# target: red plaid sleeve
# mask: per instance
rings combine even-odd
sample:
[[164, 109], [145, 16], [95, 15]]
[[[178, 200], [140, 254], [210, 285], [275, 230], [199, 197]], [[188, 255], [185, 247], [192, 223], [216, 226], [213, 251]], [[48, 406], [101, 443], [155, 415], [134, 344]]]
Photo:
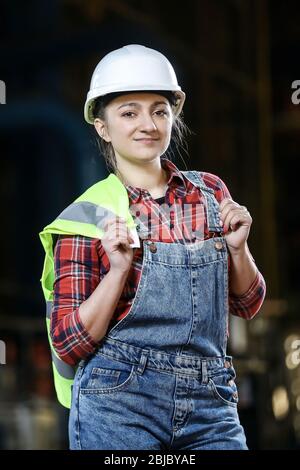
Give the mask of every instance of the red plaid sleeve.
[[237, 296], [230, 294], [229, 299], [229, 309], [232, 314], [250, 320], [257, 314], [261, 307], [265, 297], [266, 290], [266, 286], [265, 281], [261, 273], [258, 271], [256, 276], [253, 282], [245, 294]]
[[[247, 319], [253, 318], [259, 311], [264, 300], [266, 292], [266, 283], [261, 273], [258, 270], [256, 277], [247, 291], [242, 295], [238, 296], [234, 295], [229, 291], [229, 309], [231, 314]], [[215, 175], [210, 173], [203, 173], [202, 175], [205, 182], [208, 186], [214, 189], [216, 199], [220, 203], [223, 199], [228, 197], [233, 199], [226, 185], [222, 180], [222, 179]], [[229, 258], [229, 273], [230, 271], [230, 256]], [[252, 258], [254, 262], [253, 256]]]
[[62, 360], [70, 365], [74, 365], [94, 351], [97, 345], [84, 326], [80, 318], [79, 311], [80, 304], [89, 297], [99, 283], [100, 279], [100, 273], [98, 252], [100, 240], [92, 239], [80, 236], [60, 236], [55, 246], [54, 257], [54, 267], [55, 273], [53, 306], [51, 314], [50, 325], [50, 333], [54, 349]]

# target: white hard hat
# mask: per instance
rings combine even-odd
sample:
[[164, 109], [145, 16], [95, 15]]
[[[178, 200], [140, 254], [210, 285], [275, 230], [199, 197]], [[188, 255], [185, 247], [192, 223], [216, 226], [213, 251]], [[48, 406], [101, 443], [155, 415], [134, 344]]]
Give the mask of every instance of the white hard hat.
[[171, 64], [163, 54], [153, 49], [137, 44], [133, 44], [124, 46], [105, 55], [97, 65], [93, 73], [84, 108], [84, 116], [86, 121], [91, 124], [94, 122], [93, 109], [94, 102], [96, 98], [115, 92], [146, 91], [170, 91], [174, 92], [176, 103], [174, 106], [174, 112], [176, 116], [180, 114], [185, 100], [185, 94], [181, 89], [177, 82], [176, 74]]

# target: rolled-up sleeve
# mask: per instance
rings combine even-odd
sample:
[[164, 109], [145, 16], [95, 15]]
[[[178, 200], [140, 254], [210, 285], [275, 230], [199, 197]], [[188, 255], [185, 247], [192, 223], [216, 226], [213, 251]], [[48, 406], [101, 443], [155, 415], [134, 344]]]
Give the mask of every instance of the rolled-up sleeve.
[[266, 293], [266, 284], [263, 276], [258, 270], [256, 276], [256, 277], [247, 291], [241, 295], [238, 296], [231, 293], [229, 293], [229, 309], [231, 314], [250, 320], [258, 313], [263, 303]]

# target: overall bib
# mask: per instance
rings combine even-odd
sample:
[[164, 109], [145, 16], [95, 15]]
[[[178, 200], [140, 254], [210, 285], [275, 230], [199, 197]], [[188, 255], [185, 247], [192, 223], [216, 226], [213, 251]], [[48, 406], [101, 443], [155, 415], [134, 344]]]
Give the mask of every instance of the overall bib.
[[169, 243], [143, 240], [143, 261], [141, 277], [133, 303], [127, 315], [108, 331], [94, 354], [79, 364], [74, 381], [69, 424], [70, 449], [133, 450], [187, 450], [216, 449], [220, 450], [247, 449], [244, 431], [239, 421], [237, 410], [238, 395], [235, 383], [235, 373], [231, 356], [226, 356], [228, 311], [228, 255], [226, 243], [219, 224], [218, 204], [212, 190], [205, 185], [198, 172], [184, 172], [189, 180], [200, 189], [206, 202], [206, 214], [209, 231], [217, 235], [198, 243]]

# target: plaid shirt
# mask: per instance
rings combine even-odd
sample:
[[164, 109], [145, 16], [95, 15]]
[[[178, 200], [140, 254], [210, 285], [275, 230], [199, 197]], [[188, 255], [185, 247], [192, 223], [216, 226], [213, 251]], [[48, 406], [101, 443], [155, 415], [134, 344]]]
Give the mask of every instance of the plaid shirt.
[[[51, 315], [51, 335], [53, 346], [61, 359], [70, 364], [75, 365], [94, 351], [98, 344], [91, 336], [84, 326], [79, 315], [79, 307], [93, 292], [110, 268], [109, 260], [101, 244], [101, 240], [80, 236], [59, 236], [55, 246], [54, 257], [55, 278], [54, 287], [54, 300]], [[154, 200], [148, 191], [137, 187], [126, 186], [129, 198], [129, 205], [138, 204], [144, 216], [153, 212], [157, 215], [157, 222], [154, 227], [147, 227], [152, 236], [147, 238], [153, 241], [176, 242], [192, 241], [183, 225], [179, 226], [176, 216], [171, 217], [171, 223], [166, 224], [160, 215], [159, 207], [162, 202], [172, 205], [176, 202], [189, 208], [189, 213], [184, 212], [184, 221], [190, 220], [193, 229], [201, 225], [204, 229], [204, 239], [214, 235], [208, 231], [205, 218], [199, 221], [199, 213], [194, 209], [198, 205], [203, 205], [203, 197], [200, 190], [184, 177], [172, 162], [164, 158], [161, 161], [169, 176], [168, 185], [165, 197]], [[256, 277], [246, 293], [240, 296], [236, 296], [229, 292], [229, 309], [232, 314], [250, 320], [259, 310], [265, 297], [266, 287], [262, 274], [258, 271]], [[141, 274], [143, 254], [142, 246], [134, 249], [133, 261], [123, 291], [111, 320], [110, 327], [127, 315], [134, 298]], [[217, 176], [210, 173], [200, 172], [206, 185], [213, 188], [216, 199], [219, 203], [226, 197], [231, 196], [224, 182]], [[230, 273], [230, 256], [228, 256], [229, 269]]]

